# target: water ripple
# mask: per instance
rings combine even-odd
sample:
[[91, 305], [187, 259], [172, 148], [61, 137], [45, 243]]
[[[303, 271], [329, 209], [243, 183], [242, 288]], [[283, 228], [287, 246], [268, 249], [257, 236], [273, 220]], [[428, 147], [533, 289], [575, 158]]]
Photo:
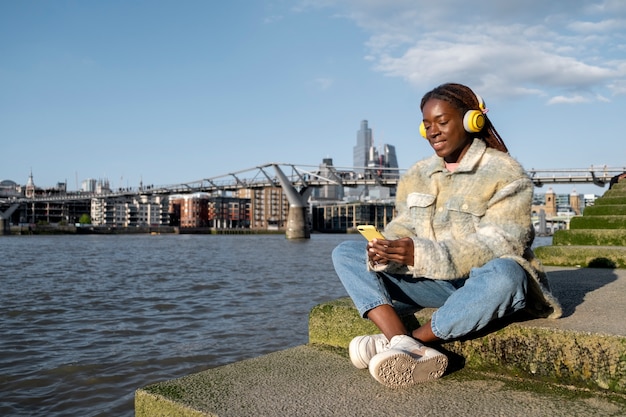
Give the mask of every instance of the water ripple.
[[361, 237], [340, 235], [314, 235], [307, 241], [291, 241], [280, 235], [254, 236], [162, 235], [88, 236], [0, 237], [0, 249], [5, 255], [0, 277], [2, 288], [0, 296], [0, 415], [23, 416], [51, 415], [132, 416], [134, 390], [148, 384], [306, 343], [308, 336], [308, 313], [315, 304], [346, 295], [330, 264], [330, 251], [341, 241]]

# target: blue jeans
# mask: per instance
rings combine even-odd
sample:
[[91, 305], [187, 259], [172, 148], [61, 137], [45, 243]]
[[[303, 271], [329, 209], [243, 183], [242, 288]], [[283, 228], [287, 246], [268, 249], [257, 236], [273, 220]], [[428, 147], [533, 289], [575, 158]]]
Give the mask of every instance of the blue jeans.
[[506, 316], [524, 308], [526, 300], [527, 276], [523, 268], [515, 260], [498, 258], [492, 260], [481, 267], [472, 269], [468, 278], [449, 280], [440, 280], [368, 271], [367, 264], [366, 242], [356, 241], [345, 241], [333, 249], [332, 258], [336, 272], [362, 317], [366, 317], [370, 310], [384, 304], [392, 305], [395, 309], [433, 307], [438, 309], [432, 314], [431, 325], [433, 333], [442, 340], [457, 338], [482, 329], [492, 320]]

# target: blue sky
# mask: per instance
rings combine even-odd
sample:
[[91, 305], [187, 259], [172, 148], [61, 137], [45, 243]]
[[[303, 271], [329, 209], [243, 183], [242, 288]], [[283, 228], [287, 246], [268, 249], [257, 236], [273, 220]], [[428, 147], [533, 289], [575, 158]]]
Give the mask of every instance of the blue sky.
[[[352, 166], [352, 151], [361, 120], [368, 119], [376, 145], [394, 144], [401, 169], [433, 153], [419, 134], [419, 101], [424, 93], [443, 82], [460, 82], [470, 86], [485, 99], [491, 119], [512, 153], [527, 169], [610, 167], [626, 167], [626, 2], [621, 0], [517, 1], [328, 0], [130, 1], [61, 1], [1, 0], [0, 7], [0, 178], [25, 184], [31, 169], [37, 186], [47, 187], [66, 180], [70, 190], [77, 189], [84, 178], [108, 178], [112, 186], [165, 185], [214, 177], [271, 162], [316, 165], [329, 156], [337, 166]], [[580, 185], [577, 191], [601, 193], [606, 189]], [[557, 191], [571, 192], [572, 186], [556, 186]]]

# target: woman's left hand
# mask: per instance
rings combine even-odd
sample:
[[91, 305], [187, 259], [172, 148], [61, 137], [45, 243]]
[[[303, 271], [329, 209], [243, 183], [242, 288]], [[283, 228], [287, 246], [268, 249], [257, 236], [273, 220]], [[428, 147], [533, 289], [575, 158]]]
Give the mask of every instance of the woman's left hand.
[[368, 256], [371, 262], [375, 264], [387, 264], [392, 261], [399, 264], [413, 266], [414, 262], [414, 245], [413, 240], [409, 237], [397, 239], [398, 240], [375, 239], [368, 243]]

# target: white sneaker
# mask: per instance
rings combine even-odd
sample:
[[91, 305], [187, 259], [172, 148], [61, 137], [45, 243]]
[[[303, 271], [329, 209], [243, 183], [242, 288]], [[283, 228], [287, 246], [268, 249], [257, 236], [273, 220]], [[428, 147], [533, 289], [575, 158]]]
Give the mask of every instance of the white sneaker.
[[445, 371], [449, 359], [443, 354], [434, 349], [425, 346], [410, 336], [399, 335], [393, 337], [389, 343], [386, 350], [373, 356], [369, 362], [369, 370], [372, 376], [379, 382], [391, 388], [407, 387], [414, 384], [441, 377]]
[[373, 356], [386, 350], [389, 342], [383, 334], [374, 334], [376, 335], [360, 336], [355, 337], [349, 344], [349, 357], [356, 368], [363, 369], [367, 368], [370, 361]]

